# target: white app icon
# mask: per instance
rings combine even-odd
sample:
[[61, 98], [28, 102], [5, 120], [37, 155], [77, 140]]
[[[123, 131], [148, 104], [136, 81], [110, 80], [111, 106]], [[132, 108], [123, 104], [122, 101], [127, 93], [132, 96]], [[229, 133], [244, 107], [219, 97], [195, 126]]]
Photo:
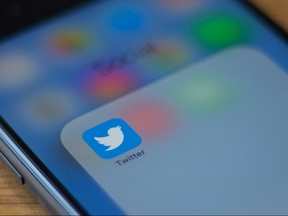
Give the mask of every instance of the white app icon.
[[0, 61], [0, 89], [9, 89], [16, 88], [34, 81], [35, 77], [36, 78], [40, 71], [39, 65], [38, 65], [37, 61], [34, 56], [29, 56], [28, 54], [22, 53], [13, 53], [8, 55], [2, 56], [1, 54]]
[[114, 149], [118, 147], [123, 143], [124, 137], [122, 130], [121, 132], [121, 127], [118, 125], [117, 127], [113, 127], [109, 129], [107, 133], [109, 135], [105, 137], [94, 137], [94, 138], [98, 143], [108, 147], [109, 146], [105, 151], [109, 151]]

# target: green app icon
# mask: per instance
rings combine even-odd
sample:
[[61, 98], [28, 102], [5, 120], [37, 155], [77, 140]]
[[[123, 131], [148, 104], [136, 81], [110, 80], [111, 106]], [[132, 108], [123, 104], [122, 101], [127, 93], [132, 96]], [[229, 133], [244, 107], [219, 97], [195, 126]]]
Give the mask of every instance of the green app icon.
[[245, 42], [248, 38], [249, 32], [246, 25], [238, 18], [234, 16], [227, 14], [212, 14], [214, 15], [207, 16], [189, 24], [188, 31], [189, 36], [194, 40], [195, 40], [203, 46], [207, 48], [214, 49], [219, 49], [223, 48], [239, 43]]

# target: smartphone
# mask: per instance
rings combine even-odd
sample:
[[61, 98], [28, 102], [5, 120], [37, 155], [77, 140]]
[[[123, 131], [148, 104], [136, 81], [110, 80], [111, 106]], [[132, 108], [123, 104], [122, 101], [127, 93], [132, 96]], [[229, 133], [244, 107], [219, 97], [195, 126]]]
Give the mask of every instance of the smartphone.
[[[35, 10], [41, 19], [30, 14], [29, 19], [22, 19], [21, 26], [8, 25], [0, 40], [0, 101], [1, 129], [0, 156], [11, 169], [21, 184], [25, 184], [52, 214], [131, 215], [183, 215], [288, 215], [288, 132], [288, 51], [287, 34], [276, 26], [246, 1], [182, 0], [134, 1], [130, 0], [116, 1], [71, 1], [60, 9]], [[21, 14], [21, 3], [17, 10], [9, 10], [11, 20]]]

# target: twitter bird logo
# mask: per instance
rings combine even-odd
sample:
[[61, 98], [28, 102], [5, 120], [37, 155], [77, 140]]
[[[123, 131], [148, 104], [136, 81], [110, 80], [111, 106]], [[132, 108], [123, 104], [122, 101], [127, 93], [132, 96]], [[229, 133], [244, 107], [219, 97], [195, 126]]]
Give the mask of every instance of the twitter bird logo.
[[138, 134], [128, 123], [123, 120], [118, 118], [114, 118], [102, 123], [95, 126], [85, 131], [82, 136], [83, 139], [97, 155], [104, 159], [110, 159], [131, 150], [131, 149], [135, 148], [141, 144], [142, 140]]
[[104, 144], [102, 145], [107, 146], [110, 148], [108, 148], [104, 151], [109, 151], [114, 149], [118, 147], [122, 144], [124, 140], [124, 136], [122, 130], [121, 132], [121, 127], [118, 125], [117, 127], [113, 127], [108, 130], [108, 136], [104, 137], [94, 137], [94, 139], [100, 144]]

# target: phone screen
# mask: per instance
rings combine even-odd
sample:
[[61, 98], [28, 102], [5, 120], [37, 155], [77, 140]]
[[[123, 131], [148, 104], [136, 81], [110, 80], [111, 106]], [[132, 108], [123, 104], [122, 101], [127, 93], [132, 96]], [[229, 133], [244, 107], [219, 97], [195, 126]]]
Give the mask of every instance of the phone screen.
[[182, 0], [136, 1], [134, 0], [92, 2], [41, 23], [1, 42], [0, 47], [0, 85], [1, 115], [26, 144], [88, 213], [93, 214], [252, 214], [287, 214], [288, 184], [287, 160], [288, 142], [288, 103], [287, 99], [288, 85], [288, 44], [239, 1]]

